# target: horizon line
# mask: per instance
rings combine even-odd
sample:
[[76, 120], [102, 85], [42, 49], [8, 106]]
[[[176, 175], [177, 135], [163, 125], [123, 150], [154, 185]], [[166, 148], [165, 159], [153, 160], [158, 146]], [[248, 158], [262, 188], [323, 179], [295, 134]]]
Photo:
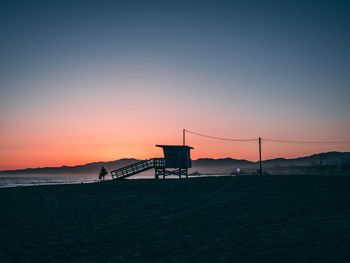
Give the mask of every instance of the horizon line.
[[[62, 167], [73, 168], [78, 166], [82, 166], [97, 163], [108, 163], [117, 161], [124, 160], [132, 159], [137, 161], [141, 161], [142, 159], [138, 159], [133, 157], [123, 157], [123, 158], [107, 161], [97, 161], [80, 164], [72, 165], [50, 166], [32, 167], [13, 169], [0, 170], [0, 172], [6, 172], [17, 171], [33, 169], [57, 168], [64, 168]], [[329, 151], [327, 152], [322, 152], [314, 153], [309, 155], [305, 155], [291, 158], [279, 157], [268, 159], [262, 160], [262, 162], [264, 162], [279, 159], [291, 160], [295, 159], [308, 157], [321, 154], [338, 153], [350, 153], [350, 151]], [[222, 157], [218, 158], [206, 157], [200, 157], [202, 158], [192, 159], [192, 161], [196, 161], [202, 159], [210, 159], [215, 160], [228, 159], [242, 161], [247, 161], [253, 163], [259, 163], [259, 159], [258, 161], [253, 161], [245, 159], [238, 159], [230, 157]], [[147, 160], [148, 159], [143, 159], [143, 160]], [[153, 157], [156, 158], [158, 157]], [[148, 158], [151, 159], [153, 158]]]

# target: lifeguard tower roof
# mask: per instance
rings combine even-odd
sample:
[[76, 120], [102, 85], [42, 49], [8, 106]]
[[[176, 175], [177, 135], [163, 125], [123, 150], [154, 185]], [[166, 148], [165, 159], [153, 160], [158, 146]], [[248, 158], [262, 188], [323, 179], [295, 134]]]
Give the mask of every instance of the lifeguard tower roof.
[[189, 168], [191, 167], [191, 163], [190, 150], [194, 148], [193, 147], [186, 145], [157, 145], [155, 146], [163, 148], [165, 163], [165, 168]]

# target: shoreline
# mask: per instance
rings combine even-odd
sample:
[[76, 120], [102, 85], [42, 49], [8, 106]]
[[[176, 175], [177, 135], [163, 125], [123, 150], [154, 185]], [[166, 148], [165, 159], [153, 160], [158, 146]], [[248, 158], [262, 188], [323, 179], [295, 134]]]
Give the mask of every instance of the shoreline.
[[[74, 184], [74, 185], [98, 183], [103, 182], [98, 179], [92, 179], [84, 175], [80, 177], [80, 180], [73, 180], [74, 176], [60, 175], [35, 176], [27, 175], [23, 176], [11, 175], [9, 176], [0, 176], [0, 189], [5, 188], [30, 187], [36, 186], [57, 185], [69, 185]], [[219, 177], [239, 177], [262, 176], [318, 176], [335, 177], [350, 176], [350, 174], [296, 174], [292, 175], [288, 174], [283, 175], [277, 174], [268, 174], [260, 175], [255, 173], [249, 174], [236, 174], [224, 173], [220, 174], [216, 173], [212, 173], [210, 174], [192, 175], [188, 175], [188, 179], [196, 178]], [[156, 180], [153, 176], [146, 175], [148, 176], [139, 176], [127, 178], [126, 180]], [[13, 180], [14, 178], [19, 179], [24, 181], [27, 180], [30, 182], [24, 182], [14, 183]], [[164, 179], [167, 180], [179, 179], [179, 177], [174, 176]], [[110, 182], [114, 180], [110, 178], [105, 180], [105, 182]], [[8, 179], [9, 183], [3, 183], [3, 181]], [[36, 182], [35, 179], [42, 179], [38, 182]], [[179, 180], [186, 180], [186, 178], [182, 178]], [[70, 178], [70, 180], [65, 180], [66, 178]], [[157, 180], [163, 180], [165, 180], [161, 178]], [[41, 180], [43, 179], [48, 179], [45, 181]], [[95, 176], [92, 177], [95, 178]]]

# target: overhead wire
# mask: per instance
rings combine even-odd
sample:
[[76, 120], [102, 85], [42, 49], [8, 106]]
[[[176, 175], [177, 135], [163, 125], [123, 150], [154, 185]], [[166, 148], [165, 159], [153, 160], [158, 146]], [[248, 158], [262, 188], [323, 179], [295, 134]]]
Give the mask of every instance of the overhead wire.
[[[287, 140], [281, 139], [261, 138], [262, 141], [278, 143], [285, 143], [306, 144], [350, 144], [350, 141], [317, 141], [297, 140]], [[252, 141], [257, 141], [260, 139], [258, 138], [241, 139], [233, 138], [227, 138], [214, 136], [200, 133], [184, 129], [185, 132], [195, 135], [207, 138], [225, 141], [243, 142]]]
[[245, 139], [226, 138], [214, 136], [203, 134], [191, 131], [185, 129], [185, 132], [195, 135], [207, 138], [215, 139], [219, 140], [228, 141], [234, 141], [238, 142], [241, 141], [239, 142], [246, 141], [258, 141], [258, 139], [257, 138]]

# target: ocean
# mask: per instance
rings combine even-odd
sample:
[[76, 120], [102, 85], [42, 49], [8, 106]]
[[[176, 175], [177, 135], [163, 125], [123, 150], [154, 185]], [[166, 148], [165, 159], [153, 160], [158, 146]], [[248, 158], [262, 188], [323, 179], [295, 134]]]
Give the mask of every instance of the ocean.
[[[101, 180], [98, 179], [98, 175], [94, 174], [86, 174], [80, 175], [76, 174], [70, 175], [41, 175], [43, 174], [37, 175], [28, 174], [24, 175], [12, 175], [2, 174], [0, 177], [0, 188], [13, 187], [25, 186], [46, 185], [71, 184], [93, 183]], [[141, 173], [128, 178], [129, 179], [153, 179], [154, 175], [151, 173]], [[111, 176], [108, 174], [105, 180], [112, 180]]]
[[27, 186], [40, 185], [47, 185], [68, 184], [92, 183], [98, 181], [97, 175], [91, 176], [93, 175], [5, 175], [0, 175], [0, 188], [9, 187]]

